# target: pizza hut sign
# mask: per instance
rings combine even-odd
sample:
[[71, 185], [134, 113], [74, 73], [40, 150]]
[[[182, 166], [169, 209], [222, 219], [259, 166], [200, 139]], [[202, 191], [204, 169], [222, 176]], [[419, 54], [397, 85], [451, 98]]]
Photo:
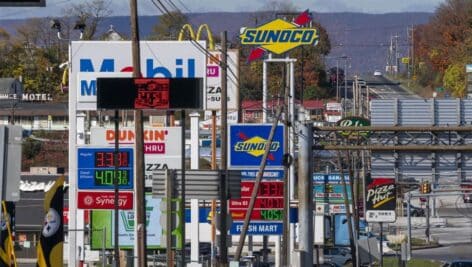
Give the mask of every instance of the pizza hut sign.
[[395, 179], [387, 178], [376, 178], [372, 179], [368, 179], [366, 191], [366, 217], [367, 221], [374, 222], [391, 222], [395, 221], [396, 217], [395, 211], [396, 201], [396, 188]]

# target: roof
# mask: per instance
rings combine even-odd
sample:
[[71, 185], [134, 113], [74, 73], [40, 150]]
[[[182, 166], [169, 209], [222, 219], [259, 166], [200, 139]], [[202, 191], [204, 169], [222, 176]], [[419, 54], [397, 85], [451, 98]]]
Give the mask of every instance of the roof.
[[303, 107], [304, 105], [305, 109], [324, 109], [324, 102], [321, 100], [304, 100], [303, 103]]
[[[244, 110], [262, 110], [262, 100], [243, 100], [241, 104], [241, 108]], [[305, 100], [303, 101], [303, 105], [306, 109], [310, 110], [313, 109], [324, 109], [324, 102], [321, 100]], [[277, 107], [275, 106], [281, 105], [280, 104], [282, 100], [273, 99], [269, 101], [268, 102], [268, 108]], [[298, 99], [296, 102], [298, 105], [300, 102]]]
[[14, 78], [0, 78], [0, 94], [17, 94], [21, 95], [22, 93], [22, 85], [20, 81], [18, 79]]
[[0, 115], [11, 115], [13, 111], [15, 115], [26, 116], [50, 115], [57, 116], [68, 116], [68, 103], [62, 102], [63, 103], [41, 102], [31, 102], [15, 101], [17, 102], [9, 101], [0, 101]]

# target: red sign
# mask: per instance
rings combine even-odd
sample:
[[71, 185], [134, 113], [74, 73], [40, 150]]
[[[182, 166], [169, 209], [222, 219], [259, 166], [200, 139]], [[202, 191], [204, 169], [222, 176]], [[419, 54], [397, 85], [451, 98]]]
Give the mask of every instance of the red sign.
[[[283, 181], [264, 181], [260, 183], [258, 190], [257, 197], [271, 197], [269, 198], [278, 197], [283, 197], [283, 191], [284, 185]], [[243, 181], [245, 182], [241, 182], [241, 196], [242, 198], [247, 197], [251, 197], [254, 186], [255, 181]]]
[[[114, 199], [115, 197], [114, 192], [106, 192], [84, 191], [79, 191], [78, 194], [77, 204], [79, 209], [115, 209], [115, 203]], [[119, 194], [118, 205], [119, 209], [124, 210], [128, 210], [133, 208], [133, 192], [120, 192]]]
[[[260, 209], [283, 209], [283, 198], [273, 197], [275, 198], [257, 198], [255, 201], [254, 210]], [[230, 209], [247, 209], [249, 206], [250, 198], [247, 198], [243, 199], [234, 199], [230, 200], [229, 204]]]

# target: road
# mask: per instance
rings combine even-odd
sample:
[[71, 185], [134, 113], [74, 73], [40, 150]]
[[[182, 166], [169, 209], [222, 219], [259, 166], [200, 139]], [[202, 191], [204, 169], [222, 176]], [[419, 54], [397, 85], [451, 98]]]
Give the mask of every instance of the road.
[[413, 98], [420, 99], [421, 97], [408, 91], [401, 87], [399, 83], [393, 82], [389, 80], [383, 76], [375, 76], [365, 76], [365, 79], [370, 89], [371, 87], [370, 93], [376, 96], [376, 98], [383, 99], [395, 99], [393, 98], [402, 99], [411, 99]]

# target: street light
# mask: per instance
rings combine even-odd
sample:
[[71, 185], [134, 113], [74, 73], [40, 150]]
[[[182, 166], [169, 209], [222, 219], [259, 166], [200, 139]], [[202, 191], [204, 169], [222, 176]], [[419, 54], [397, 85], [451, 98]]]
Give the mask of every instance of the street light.
[[[57, 19], [54, 19], [50, 20], [50, 28], [57, 31], [57, 36], [59, 40], [65, 40], [70, 41], [70, 39], [65, 39], [63, 38], [61, 33], [62, 27], [61, 21]], [[80, 34], [79, 39], [82, 40], [83, 38], [83, 33], [86, 27], [86, 26], [83, 20], [77, 20], [73, 28], [75, 30], [79, 30], [80, 32]]]
[[[84, 241], [84, 232], [78, 232], [78, 229], [84, 229], [84, 211], [77, 209], [77, 175], [69, 172], [69, 182], [71, 186], [69, 188], [69, 201], [70, 215], [68, 238], [69, 236], [69, 243], [68, 260], [69, 266], [76, 266], [77, 257], [82, 265], [85, 256]], [[69, 134], [69, 167], [73, 170], [76, 165], [76, 157], [73, 155], [77, 145], [81, 145], [85, 144], [85, 114], [83, 113], [71, 115], [71, 109], [69, 105], [69, 130], [72, 132], [76, 131], [78, 135]], [[62, 27], [61, 21], [57, 19], [52, 19], [50, 22], [50, 27], [57, 32], [57, 39], [68, 42], [68, 62], [60, 64], [65, 67], [64, 72], [69, 73], [69, 67], [72, 61], [71, 48], [71, 38], [63, 38], [61, 33]], [[83, 32], [85, 28], [83, 21], [77, 21], [73, 29], [80, 30], [79, 40], [83, 38]]]

